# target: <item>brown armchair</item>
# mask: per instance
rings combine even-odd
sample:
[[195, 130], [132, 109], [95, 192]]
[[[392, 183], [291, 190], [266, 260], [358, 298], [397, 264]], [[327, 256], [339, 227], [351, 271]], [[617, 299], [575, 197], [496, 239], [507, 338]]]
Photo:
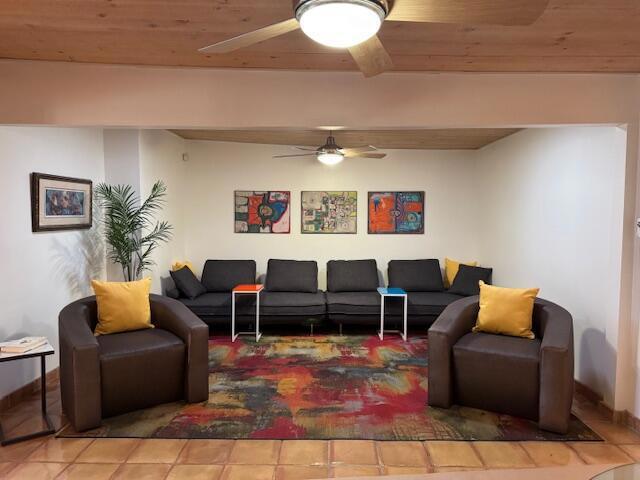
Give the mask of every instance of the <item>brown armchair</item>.
[[559, 433], [567, 433], [574, 390], [574, 361], [572, 317], [564, 308], [540, 298], [535, 301], [533, 316], [533, 330], [536, 336], [535, 340], [482, 333], [471, 333], [479, 311], [478, 296], [457, 300], [448, 306], [429, 330], [429, 353], [428, 402], [431, 406], [449, 408], [453, 403], [516, 416], [538, 421], [540, 428]]
[[156, 295], [150, 295], [151, 321], [156, 328], [126, 332], [95, 337], [93, 333], [97, 320], [97, 306], [95, 297], [85, 298], [70, 304], [62, 310], [59, 317], [60, 375], [62, 402], [63, 409], [75, 429], [79, 431], [95, 428], [101, 424], [101, 419], [142, 408], [183, 399], [190, 403], [205, 401], [208, 397], [208, 327], [179, 301]]

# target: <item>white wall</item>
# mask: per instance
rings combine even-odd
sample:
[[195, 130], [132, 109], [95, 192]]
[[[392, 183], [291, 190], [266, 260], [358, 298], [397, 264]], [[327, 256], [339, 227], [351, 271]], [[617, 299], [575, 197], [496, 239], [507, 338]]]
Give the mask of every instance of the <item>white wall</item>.
[[[324, 288], [326, 277], [326, 262], [331, 259], [351, 259], [374, 258], [385, 275], [387, 260], [407, 258], [445, 258], [475, 259], [478, 255], [477, 231], [474, 227], [477, 190], [473, 177], [468, 173], [473, 167], [473, 153], [462, 151], [431, 151], [389, 150], [387, 159], [349, 159], [334, 167], [329, 167], [309, 158], [271, 159], [271, 155], [293, 153], [290, 148], [278, 146], [199, 141], [188, 141], [188, 150], [186, 204], [186, 254], [200, 269], [207, 258], [254, 258], [258, 263], [258, 273], [265, 273], [268, 258], [303, 259], [317, 259], [320, 272], [320, 287]], [[367, 192], [376, 190], [424, 190], [426, 197], [426, 235], [367, 235]], [[300, 193], [304, 190], [358, 190], [358, 233], [354, 235], [313, 235], [300, 233]], [[291, 234], [234, 234], [233, 229], [234, 190], [270, 190], [291, 190]]]
[[[90, 293], [90, 279], [104, 275], [104, 254], [96, 229], [64, 232], [31, 233], [29, 173], [38, 172], [90, 179], [96, 183], [104, 180], [103, 130], [86, 128], [0, 127], [0, 186], [3, 193], [4, 207], [0, 209], [0, 251], [2, 255], [2, 276], [0, 280], [0, 338], [13, 338], [29, 335], [46, 335], [58, 351], [58, 313], [68, 303]], [[37, 377], [40, 368], [33, 359], [0, 364], [0, 398]], [[58, 353], [47, 361], [48, 371], [58, 365]]]
[[613, 406], [618, 342], [623, 207], [625, 176], [626, 131], [615, 127], [577, 127], [571, 128], [525, 130], [482, 149], [477, 157], [477, 177], [482, 187], [478, 217], [482, 234], [481, 261], [494, 267], [495, 284], [513, 287], [541, 287], [540, 296], [556, 302], [568, 309], [574, 317], [576, 353], [576, 378], [602, 394], [609, 405]]
[[163, 181], [167, 187], [166, 203], [162, 210], [157, 216], [157, 220], [169, 222], [173, 226], [172, 238], [168, 244], [161, 244], [151, 256], [157, 265], [148, 273], [152, 278], [152, 292], [157, 293], [162, 293], [162, 286], [167, 280], [169, 268], [174, 261], [184, 259], [186, 234], [185, 227], [185, 212], [191, 207], [185, 196], [186, 189], [185, 178], [187, 164], [183, 160], [183, 155], [186, 151], [185, 141], [172, 133], [162, 130], [140, 130], [139, 135], [140, 169], [140, 190], [144, 199], [148, 196], [154, 183], [159, 180]]

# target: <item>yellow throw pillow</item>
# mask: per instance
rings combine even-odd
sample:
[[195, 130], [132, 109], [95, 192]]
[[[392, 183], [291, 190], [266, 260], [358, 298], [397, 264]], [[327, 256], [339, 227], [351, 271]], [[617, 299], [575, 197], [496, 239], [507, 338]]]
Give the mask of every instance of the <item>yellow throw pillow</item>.
[[482, 332], [521, 337], [531, 339], [535, 338], [532, 328], [532, 318], [535, 299], [539, 291], [539, 288], [523, 289], [515, 289], [492, 286], [480, 281], [480, 298], [479, 303], [480, 307], [476, 325], [472, 332]]
[[185, 266], [188, 267], [195, 275], [195, 271], [193, 265], [190, 261], [183, 261], [185, 262], [179, 261], [177, 261], [173, 263], [172, 267], [172, 271], [177, 271], [185, 267]]
[[151, 323], [151, 314], [149, 297], [151, 285], [151, 278], [146, 278], [140, 281], [128, 282], [110, 282], [92, 281], [92, 286], [96, 296], [98, 311], [98, 323], [94, 332], [95, 336], [155, 327]]
[[459, 262], [445, 257], [445, 287], [450, 288], [459, 270], [460, 264], [474, 267], [478, 265], [478, 261], [463, 263], [465, 262]]

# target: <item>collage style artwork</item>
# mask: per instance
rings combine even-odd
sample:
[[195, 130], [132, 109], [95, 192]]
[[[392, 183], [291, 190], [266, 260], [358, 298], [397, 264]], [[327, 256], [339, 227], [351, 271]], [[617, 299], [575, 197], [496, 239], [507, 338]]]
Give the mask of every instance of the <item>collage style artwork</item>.
[[[425, 234], [425, 191], [383, 191], [368, 192], [368, 234]], [[357, 234], [357, 191], [302, 191], [301, 196], [301, 234]], [[234, 191], [234, 233], [265, 233], [286, 234], [290, 233], [291, 191]]]
[[302, 233], [319, 234], [357, 234], [357, 191], [303, 191], [301, 195], [302, 216], [301, 229]]
[[290, 191], [236, 191], [234, 208], [235, 228], [235, 233], [290, 233]]
[[415, 192], [368, 192], [368, 233], [373, 234], [424, 234], [424, 192], [413, 191]]

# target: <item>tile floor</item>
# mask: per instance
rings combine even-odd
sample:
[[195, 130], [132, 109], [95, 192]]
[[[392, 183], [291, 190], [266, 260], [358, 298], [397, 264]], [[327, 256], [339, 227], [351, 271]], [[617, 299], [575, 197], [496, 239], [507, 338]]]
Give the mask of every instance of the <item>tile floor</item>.
[[[575, 442], [381, 442], [355, 440], [349, 441], [190, 440], [132, 439], [65, 439], [43, 438], [0, 448], [0, 479], [72, 479], [95, 480], [109, 479], [228, 480], [296, 480], [354, 476], [394, 475], [474, 470], [549, 467], [571, 465], [625, 463], [640, 461], [640, 436], [630, 430], [607, 421], [600, 411], [585, 399], [577, 396], [574, 403], [574, 412], [605, 439], [605, 443]], [[35, 397], [0, 415], [5, 432], [10, 436], [21, 434], [40, 427], [38, 398]], [[58, 387], [54, 385], [47, 398], [51, 415], [58, 427], [63, 421]]]

